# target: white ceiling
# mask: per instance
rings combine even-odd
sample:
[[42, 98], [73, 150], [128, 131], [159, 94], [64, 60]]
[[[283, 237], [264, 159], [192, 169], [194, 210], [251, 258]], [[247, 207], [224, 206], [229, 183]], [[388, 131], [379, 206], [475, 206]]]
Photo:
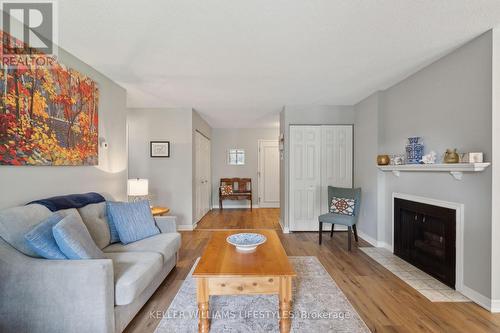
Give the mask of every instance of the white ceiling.
[[496, 0], [242, 0], [157, 0], [153, 1], [123, 0], [59, 0], [59, 45], [122, 85], [128, 92], [128, 107], [194, 107], [214, 127], [247, 127], [276, 126], [278, 113], [284, 105], [335, 104], [351, 105], [375, 91], [386, 88], [458, 46], [500, 23], [500, 1]]

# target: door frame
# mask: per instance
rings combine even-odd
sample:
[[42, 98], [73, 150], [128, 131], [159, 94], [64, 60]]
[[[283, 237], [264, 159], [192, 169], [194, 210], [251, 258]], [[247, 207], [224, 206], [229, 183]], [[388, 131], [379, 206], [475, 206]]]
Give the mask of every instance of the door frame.
[[295, 216], [294, 209], [295, 193], [293, 193], [295, 183], [292, 179], [296, 167], [293, 163], [292, 155], [295, 156], [295, 152], [292, 144], [293, 140], [292, 132], [299, 128], [303, 129], [309, 127], [311, 130], [313, 127], [318, 130], [319, 142], [317, 167], [317, 175], [318, 179], [312, 187], [314, 195], [318, 201], [313, 203], [315, 211], [320, 212], [321, 196], [321, 129], [321, 125], [307, 124], [289, 124], [288, 147], [289, 147], [288, 158], [288, 199], [289, 197], [288, 206], [289, 231], [293, 232], [296, 231], [317, 231], [318, 227], [318, 223], [308, 229], [305, 229], [298, 225]]
[[[354, 150], [355, 144], [355, 124], [343, 123], [328, 123], [324, 124], [289, 124], [288, 127], [288, 144], [287, 144], [289, 148], [288, 153], [288, 161], [285, 167], [289, 173], [285, 177], [286, 187], [287, 205], [288, 205], [287, 209], [288, 231], [291, 232], [298, 231], [302, 230], [293, 230], [294, 228], [292, 217], [293, 216], [292, 212], [293, 206], [291, 194], [292, 190], [292, 167], [291, 153], [292, 149], [291, 144], [292, 139], [291, 135], [292, 127], [301, 127], [316, 126], [320, 128], [324, 126], [348, 126], [352, 128], [352, 161], [351, 188], [354, 188], [355, 180], [354, 176], [355, 162]], [[347, 227], [339, 225], [335, 225], [335, 231], [343, 231], [347, 230]], [[320, 170], [322, 167], [322, 162], [323, 164], [322, 156], [320, 156]], [[320, 190], [319, 197], [321, 201], [323, 196], [323, 195]], [[320, 148], [320, 154], [323, 154], [321, 146]], [[322, 138], [321, 136], [320, 142], [322, 142]], [[321, 177], [321, 170], [320, 172], [320, 179]], [[317, 232], [317, 226], [315, 230]]]
[[[281, 198], [279, 199], [277, 203], [264, 203], [260, 200], [263, 196], [263, 190], [264, 186], [261, 186], [263, 182], [263, 170], [261, 154], [261, 145], [266, 142], [272, 142], [277, 144], [278, 152], [279, 153], [279, 139], [258, 139], [258, 168], [257, 172], [258, 196], [258, 208], [280, 208]], [[278, 162], [277, 168], [280, 173], [279, 159]], [[279, 185], [278, 190], [279, 192]], [[278, 157], [279, 158], [279, 154]]]
[[[200, 150], [199, 143], [201, 146], [201, 140], [205, 140], [208, 144], [208, 179], [206, 179], [207, 184], [208, 188], [208, 209], [207, 213], [213, 208], [212, 207], [212, 192], [211, 155], [211, 139], [199, 131], [195, 129], [195, 149], [194, 147], [195, 161], [196, 165], [194, 165], [195, 173], [194, 181], [197, 182], [198, 181], [200, 160], [198, 153]], [[195, 184], [195, 190], [194, 201], [193, 203], [195, 207], [194, 212], [194, 221], [193, 225], [195, 225], [207, 214], [205, 213], [201, 213], [201, 216], [198, 215], [198, 212], [201, 207], [198, 207], [198, 195], [202, 194], [198, 192], [199, 184]]]

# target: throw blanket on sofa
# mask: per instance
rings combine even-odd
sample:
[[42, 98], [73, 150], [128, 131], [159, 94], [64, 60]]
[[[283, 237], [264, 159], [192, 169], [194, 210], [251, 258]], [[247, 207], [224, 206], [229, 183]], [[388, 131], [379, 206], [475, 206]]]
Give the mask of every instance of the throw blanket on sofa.
[[38, 200], [33, 201], [28, 203], [27, 205], [32, 204], [39, 204], [47, 207], [50, 211], [54, 212], [60, 210], [74, 208], [80, 208], [90, 204], [100, 203], [105, 201], [105, 198], [101, 195], [94, 192], [82, 194], [74, 194], [54, 197]]

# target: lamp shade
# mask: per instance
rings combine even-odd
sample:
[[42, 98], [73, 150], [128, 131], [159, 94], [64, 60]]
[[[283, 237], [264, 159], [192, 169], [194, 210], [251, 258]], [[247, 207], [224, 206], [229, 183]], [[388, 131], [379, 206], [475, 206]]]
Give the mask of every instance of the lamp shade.
[[148, 194], [148, 179], [142, 179], [137, 178], [137, 179], [128, 179], [127, 194], [130, 196], [147, 196]]

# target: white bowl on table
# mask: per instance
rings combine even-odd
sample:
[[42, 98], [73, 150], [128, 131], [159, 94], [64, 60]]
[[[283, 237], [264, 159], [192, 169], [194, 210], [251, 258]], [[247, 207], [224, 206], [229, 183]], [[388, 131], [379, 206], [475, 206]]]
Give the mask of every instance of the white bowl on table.
[[239, 234], [234, 234], [227, 237], [226, 241], [231, 244], [235, 246], [237, 251], [242, 252], [251, 252], [255, 251], [258, 246], [266, 242], [267, 238], [264, 235], [256, 233], [237, 233]]

